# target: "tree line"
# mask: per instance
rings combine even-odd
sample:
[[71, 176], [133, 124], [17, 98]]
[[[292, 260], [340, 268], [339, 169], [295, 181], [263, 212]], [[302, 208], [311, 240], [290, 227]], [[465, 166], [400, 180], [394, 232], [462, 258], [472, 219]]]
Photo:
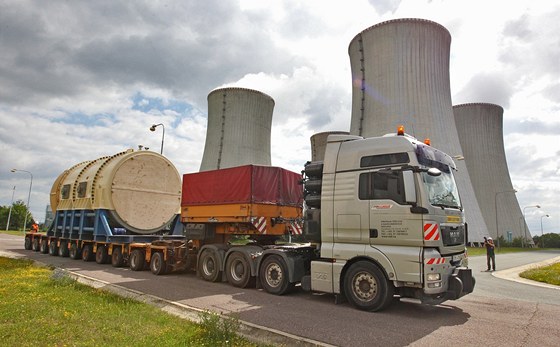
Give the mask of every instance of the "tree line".
[[[31, 228], [32, 224], [36, 222], [26, 205], [22, 200], [16, 200], [11, 207], [11, 213], [10, 210], [10, 206], [0, 206], [0, 229], [5, 230], [7, 225], [8, 230], [21, 230], [27, 215], [27, 219], [25, 229], [27, 231]], [[9, 226], [8, 223], [8, 218], [9, 220]]]

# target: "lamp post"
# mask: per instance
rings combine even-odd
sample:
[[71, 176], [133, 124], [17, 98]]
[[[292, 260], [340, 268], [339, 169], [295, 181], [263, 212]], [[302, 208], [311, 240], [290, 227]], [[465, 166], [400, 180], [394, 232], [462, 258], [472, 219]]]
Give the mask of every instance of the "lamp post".
[[153, 133], [156, 129], [156, 127], [161, 126], [162, 128], [162, 138], [161, 149], [160, 154], [163, 154], [164, 139], [165, 133], [165, 128], [163, 124], [161, 123], [157, 124], [154, 124], [149, 128]]
[[498, 249], [500, 248], [500, 244], [498, 222], [498, 217], [497, 200], [497, 196], [502, 193], [512, 192], [515, 193], [518, 191], [514, 190], [507, 190], [505, 191], [500, 191], [495, 193], [495, 209], [496, 227], [496, 231], [497, 245]]
[[546, 217], [551, 217], [547, 214], [542, 216], [541, 217], [541, 248], [544, 248], [544, 244], [543, 231], [543, 218]]
[[525, 223], [524, 228], [524, 234], [522, 240], [522, 248], [524, 248], [524, 242], [527, 232], [527, 223], [526, 219], [525, 210], [528, 208], [540, 208], [540, 205], [530, 205], [532, 206], [527, 206], [523, 208], [523, 218]]
[[14, 197], [16, 186], [13, 186], [13, 189], [11, 202], [10, 206], [9, 213], [6, 226], [6, 231], [8, 231], [9, 227], [9, 226], [11, 215], [13, 204]]
[[23, 229], [23, 232], [25, 232], [26, 224], [27, 220], [27, 216], [30, 211], [30, 198], [32, 186], [33, 178], [33, 176], [31, 172], [24, 170], [15, 169], [11, 169], [12, 174], [13, 173], [18, 172], [24, 172], [29, 174], [30, 176], [30, 183], [28, 196], [27, 205], [27, 210], [25, 214]]

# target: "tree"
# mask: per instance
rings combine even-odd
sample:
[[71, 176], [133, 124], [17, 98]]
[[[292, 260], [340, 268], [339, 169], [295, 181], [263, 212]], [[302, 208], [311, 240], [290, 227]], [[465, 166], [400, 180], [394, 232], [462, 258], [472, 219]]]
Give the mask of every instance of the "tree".
[[27, 208], [26, 204], [21, 200], [17, 200], [12, 206], [11, 215], [10, 212], [10, 206], [0, 206], [0, 228], [5, 229], [6, 225], [8, 221], [8, 216], [10, 217], [8, 229], [11, 230], [20, 230], [22, 229], [26, 214], [28, 213], [27, 218], [25, 229], [27, 231], [35, 221], [32, 215]]
[[535, 243], [539, 245], [539, 247], [542, 247], [543, 243], [545, 248], [560, 248], [560, 234], [552, 233], [548, 233], [541, 236], [534, 236], [533, 239]]

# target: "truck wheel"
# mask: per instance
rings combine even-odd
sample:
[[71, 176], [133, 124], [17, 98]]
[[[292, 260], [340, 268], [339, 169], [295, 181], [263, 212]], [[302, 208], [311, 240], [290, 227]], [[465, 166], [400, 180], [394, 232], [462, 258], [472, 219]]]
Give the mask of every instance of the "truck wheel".
[[87, 244], [83, 246], [82, 251], [82, 260], [86, 262], [92, 261], [94, 257], [93, 250], [93, 245], [89, 244]]
[[40, 245], [40, 241], [37, 237], [33, 239], [32, 244], [32, 250], [36, 252], [40, 251], [41, 246]]
[[252, 278], [250, 265], [245, 256], [238, 252], [233, 252], [228, 258], [226, 262], [226, 277], [229, 283], [236, 287], [243, 288], [247, 287]]
[[163, 275], [166, 273], [167, 263], [164, 259], [164, 256], [162, 252], [156, 252], [152, 254], [152, 255], [150, 263], [150, 268], [151, 272], [155, 275]]
[[135, 249], [131, 252], [130, 259], [130, 269], [134, 271], [141, 271], [144, 269], [145, 265], [145, 254], [143, 250], [139, 249]]
[[218, 281], [220, 273], [219, 268], [218, 258], [215, 252], [210, 250], [206, 250], [202, 252], [202, 253], [199, 259], [198, 269], [201, 276], [204, 280], [214, 282]]
[[389, 283], [381, 270], [375, 265], [366, 261], [359, 261], [351, 266], [345, 276], [344, 283], [345, 294], [350, 303], [358, 309], [370, 311], [380, 311], [389, 305], [392, 301], [394, 290], [393, 284]]
[[111, 258], [111, 262], [113, 267], [122, 267], [124, 264], [124, 258], [122, 253], [122, 249], [119, 247], [115, 248], [114, 247]]
[[108, 263], [108, 254], [106, 246], [101, 245], [97, 247], [96, 257], [95, 255], [95, 257], [96, 263], [100, 264], [104, 264]]
[[58, 254], [58, 249], [56, 240], [51, 240], [51, 242], [49, 244], [49, 254], [52, 256], [57, 256]]
[[40, 252], [40, 253], [44, 254], [48, 254], [49, 252], [49, 247], [47, 239], [43, 239], [42, 241], [41, 239]]
[[67, 241], [61, 240], [58, 252], [59, 256], [64, 257], [68, 257], [69, 255], [68, 245]]
[[71, 259], [78, 260], [81, 258], [82, 254], [81, 250], [76, 243], [73, 242], [70, 246], [70, 248], [69, 255]]
[[263, 288], [269, 293], [277, 295], [282, 295], [289, 291], [295, 285], [289, 282], [287, 267], [284, 260], [279, 255], [271, 255], [263, 260], [259, 271], [260, 279]]
[[32, 248], [32, 241], [30, 236], [26, 236], [24, 242], [24, 249], [27, 250], [31, 250]]

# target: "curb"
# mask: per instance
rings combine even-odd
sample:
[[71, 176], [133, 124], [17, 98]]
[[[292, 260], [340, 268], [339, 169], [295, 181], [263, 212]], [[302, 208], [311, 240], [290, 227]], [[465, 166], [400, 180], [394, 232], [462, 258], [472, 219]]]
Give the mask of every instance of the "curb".
[[492, 272], [492, 276], [503, 279], [525, 284], [547, 288], [553, 289], [560, 290], [560, 286], [553, 285], [523, 278], [519, 276], [520, 273], [527, 270], [550, 265], [557, 262], [560, 262], [560, 256], [537, 263], [529, 264], [513, 268]]
[[[168, 313], [196, 323], [200, 322], [200, 313], [206, 311], [204, 310], [177, 302], [171, 301], [152, 295], [97, 279], [65, 269], [56, 267], [54, 270], [54, 276], [67, 276], [74, 279], [78, 282], [97, 289], [102, 289], [125, 298], [130, 298], [156, 307]], [[253, 342], [262, 344], [280, 346], [304, 346], [335, 347], [333, 345], [302, 337], [252, 323], [240, 320], [238, 320], [239, 326], [238, 334]], [[16, 253], [5, 251], [0, 251], [0, 256], [21, 259], [27, 259], [27, 257]], [[35, 260], [34, 262], [40, 266], [51, 267], [48, 264]], [[232, 318], [217, 312], [212, 312], [217, 314], [222, 318]]]

